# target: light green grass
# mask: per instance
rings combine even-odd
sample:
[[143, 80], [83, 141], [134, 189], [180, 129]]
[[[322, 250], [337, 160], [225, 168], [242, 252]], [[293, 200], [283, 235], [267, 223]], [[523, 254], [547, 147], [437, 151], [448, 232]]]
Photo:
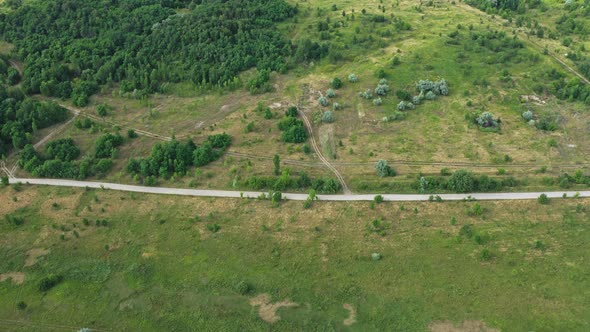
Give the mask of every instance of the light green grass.
[[[84, 326], [104, 330], [138, 330], [311, 331], [335, 330], [368, 331], [423, 331], [434, 321], [481, 320], [488, 326], [506, 330], [555, 330], [584, 331], [590, 327], [587, 299], [590, 285], [588, 265], [588, 199], [552, 200], [548, 206], [535, 202], [479, 202], [484, 211], [482, 216], [470, 217], [465, 213], [477, 203], [384, 203], [371, 210], [368, 203], [314, 203], [312, 209], [303, 211], [301, 202], [285, 202], [278, 208], [270, 208], [269, 201], [223, 200], [143, 195], [105, 191], [24, 187], [21, 192], [8, 188], [0, 189], [0, 214], [15, 213], [25, 217], [25, 224], [19, 227], [10, 226], [3, 220], [0, 226], [0, 272], [24, 271], [27, 280], [21, 285], [13, 285], [9, 281], [0, 283], [0, 323], [15, 331], [47, 331], [52, 325], [67, 326], [73, 330]], [[273, 303], [287, 299], [300, 306], [277, 310], [281, 320], [271, 325], [259, 319], [257, 308], [249, 306], [249, 299], [263, 293], [269, 293]], [[50, 273], [63, 274], [65, 281], [43, 295], [37, 287], [41, 278]], [[32, 266], [23, 267], [27, 251], [33, 248], [46, 248], [52, 251]], [[357, 322], [349, 327], [342, 325], [348, 314], [342, 307], [346, 302], [357, 309]], [[482, 241], [459, 235], [460, 228], [470, 223]], [[385, 231], [383, 236], [371, 232], [371, 221], [382, 217]], [[250, 294], [240, 296], [235, 287], [242, 280], [253, 286]], [[94, 219], [108, 219], [109, 227], [94, 227]], [[487, 262], [480, 258], [483, 249], [490, 250], [493, 258]], [[215, 223], [222, 227], [217, 233], [208, 232], [206, 225]], [[15, 308], [19, 300], [28, 303], [26, 311]], [[373, 251], [382, 254], [382, 261], [371, 261]], [[91, 220], [91, 226], [83, 226], [83, 217]], [[26, 322], [7, 326], [8, 320]]]

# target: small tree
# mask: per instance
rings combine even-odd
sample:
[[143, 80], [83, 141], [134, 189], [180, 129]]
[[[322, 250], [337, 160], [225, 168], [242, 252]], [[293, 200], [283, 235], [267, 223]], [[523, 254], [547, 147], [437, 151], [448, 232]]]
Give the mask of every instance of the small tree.
[[375, 169], [379, 177], [395, 176], [396, 174], [395, 170], [389, 166], [386, 160], [379, 160], [375, 165]]
[[280, 158], [278, 154], [275, 154], [273, 158], [274, 171], [274, 175], [276, 176], [280, 175]]
[[349, 73], [348, 80], [349, 82], [354, 83], [358, 82], [359, 80], [356, 74], [351, 73], [350, 75]]
[[289, 117], [297, 117], [298, 113], [297, 107], [293, 106], [290, 106], [286, 112], [286, 116]]
[[545, 205], [549, 204], [549, 199], [547, 195], [543, 193], [544, 194], [541, 194], [538, 198], [538, 202], [543, 205]]
[[102, 117], [105, 117], [107, 115], [108, 109], [107, 105], [105, 104], [101, 104], [96, 107], [97, 114]]
[[337, 78], [333, 78], [331, 82], [331, 86], [333, 89], [337, 89], [341, 88], [343, 84], [340, 78], [336, 77]]

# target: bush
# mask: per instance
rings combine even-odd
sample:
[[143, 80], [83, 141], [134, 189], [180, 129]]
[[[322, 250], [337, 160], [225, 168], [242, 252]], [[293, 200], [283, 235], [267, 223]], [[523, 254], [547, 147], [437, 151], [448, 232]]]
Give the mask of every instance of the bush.
[[322, 122], [326, 123], [330, 123], [334, 122], [334, 118], [333, 113], [332, 111], [327, 111], [322, 114]]
[[374, 198], [374, 202], [377, 203], [382, 203], [384, 201], [384, 197], [381, 195], [376, 195]]
[[41, 279], [41, 280], [38, 287], [41, 292], [46, 292], [48, 291], [63, 281], [63, 277], [60, 275], [51, 274], [47, 276]]
[[480, 259], [483, 261], [490, 261], [493, 257], [493, 253], [492, 255], [491, 251], [486, 248], [484, 248], [480, 253]]
[[378, 176], [381, 177], [394, 176], [396, 175], [396, 171], [388, 165], [387, 161], [383, 160], [379, 160], [375, 165], [375, 169]]
[[287, 109], [286, 114], [286, 116], [289, 117], [297, 117], [298, 115], [298, 110], [296, 106], [291, 106]]
[[358, 82], [359, 80], [356, 74], [349, 74], [348, 79], [349, 82], [354, 83]]
[[373, 105], [378, 106], [382, 105], [382, 99], [380, 98], [375, 98], [377, 99], [373, 99]]
[[364, 92], [360, 92], [359, 95], [360, 96], [365, 99], [371, 99], [373, 97], [372, 93], [370, 89], [365, 90]]
[[323, 96], [322, 96], [318, 98], [318, 101], [321, 106], [325, 107], [329, 105], [329, 102], [327, 98]]
[[118, 134], [114, 135], [109, 133], [105, 133], [96, 140], [94, 145], [95, 153], [95, 158], [110, 158], [115, 150], [119, 146], [123, 143], [123, 137]]
[[381, 260], [382, 257], [380, 253], [372, 253], [371, 255], [371, 259], [374, 261], [378, 261]]
[[495, 128], [499, 127], [499, 125], [500, 121], [498, 119], [494, 118], [493, 114], [490, 112], [485, 111], [480, 114], [480, 115], [476, 117], [475, 122], [478, 125], [482, 128]]
[[340, 78], [336, 77], [337, 78], [333, 78], [331, 82], [331, 86], [333, 89], [337, 89], [341, 88], [343, 84]]
[[138, 134], [132, 129], [128, 129], [127, 133], [127, 137], [131, 139], [139, 137], [138, 136]]
[[538, 198], [538, 202], [543, 205], [545, 205], [549, 204], [549, 199], [547, 195], [543, 193], [544, 194], [541, 194]]
[[398, 103], [397, 108], [398, 110], [403, 111], [407, 110], [411, 110], [415, 109], [415, 105], [413, 103], [404, 101], [400, 101], [402, 102]]
[[374, 90], [375, 94], [381, 96], [386, 96], [389, 90], [389, 86], [386, 84], [379, 84]]
[[339, 110], [343, 109], [342, 108], [342, 105], [340, 103], [334, 102], [333, 105], [333, 109], [334, 111]]
[[332, 89], [328, 89], [326, 92], [326, 96], [330, 98], [334, 98], [336, 96], [336, 92]]
[[532, 111], [528, 110], [522, 113], [522, 115], [523, 119], [528, 122], [533, 119], [534, 116]]
[[221, 228], [221, 226], [219, 224], [215, 223], [211, 224], [207, 224], [206, 227], [210, 232], [214, 233], [218, 232]]
[[7, 222], [8, 223], [14, 226], [19, 226], [23, 224], [24, 224], [25, 221], [23, 217], [17, 216], [11, 214], [7, 214], [6, 216], [5, 214], [5, 219]]
[[99, 104], [101, 105], [97, 105], [96, 110], [98, 115], [102, 117], [103, 117], [107, 116], [108, 112], [108, 106], [105, 104]]
[[253, 290], [253, 289], [252, 285], [251, 285], [245, 281], [241, 280], [243, 281], [238, 282], [235, 287], [237, 292], [241, 295], [245, 295], [250, 294]]
[[48, 143], [45, 149], [47, 159], [55, 159], [67, 162], [67, 161], [71, 161], [79, 157], [80, 153], [80, 149], [74, 143], [73, 139], [69, 138], [64, 138], [51, 141]]
[[9, 180], [8, 176], [3, 176], [0, 178], [1, 180], [2, 185], [7, 186], [9, 185]]
[[465, 170], [458, 170], [451, 175], [447, 183], [447, 186], [449, 190], [460, 193], [464, 193], [469, 192], [474, 190], [476, 183], [474, 175], [472, 173]]

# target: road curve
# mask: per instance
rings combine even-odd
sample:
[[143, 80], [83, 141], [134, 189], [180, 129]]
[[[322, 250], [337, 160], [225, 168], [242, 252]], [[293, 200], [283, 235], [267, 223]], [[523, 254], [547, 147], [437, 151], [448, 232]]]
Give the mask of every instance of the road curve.
[[[158, 187], [152, 187], [103, 182], [82, 181], [54, 179], [14, 178], [9, 178], [10, 184], [19, 183], [34, 185], [42, 185], [68, 187], [108, 189], [112, 190], [153, 194], [176, 195], [202, 197], [243, 198], [256, 198], [266, 192], [235, 191], [200, 189], [189, 189]], [[439, 196], [445, 201], [459, 201], [471, 198], [478, 200], [524, 200], [537, 199], [540, 195], [544, 193], [550, 198], [562, 198], [564, 193], [569, 197], [579, 196], [577, 197], [590, 197], [590, 191], [582, 191], [578, 192], [570, 191], [560, 191], [558, 192], [534, 192], [488, 193], [454, 194], [440, 194]], [[373, 201], [376, 194], [340, 194], [336, 195], [317, 195], [318, 199], [322, 201]], [[409, 194], [382, 194], [385, 201], [428, 201], [431, 195]], [[283, 197], [288, 200], [304, 201], [308, 198], [308, 194], [294, 193], [283, 193]]]

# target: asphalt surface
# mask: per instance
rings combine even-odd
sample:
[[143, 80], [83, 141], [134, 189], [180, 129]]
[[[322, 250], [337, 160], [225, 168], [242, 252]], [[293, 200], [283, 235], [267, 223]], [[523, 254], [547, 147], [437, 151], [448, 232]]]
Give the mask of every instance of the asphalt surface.
[[[56, 179], [10, 178], [9, 181], [13, 184], [19, 182], [25, 184], [70, 187], [107, 189], [112, 190], [143, 193], [203, 197], [244, 198], [256, 198], [263, 194], [268, 194], [268, 192], [236, 191], [197, 189], [189, 189], [128, 185], [115, 183], [83, 181]], [[443, 201], [458, 201], [472, 198], [476, 200], [522, 200], [537, 199], [541, 194], [545, 194], [550, 198], [562, 198], [564, 193], [569, 197], [574, 197], [576, 194], [579, 197], [590, 197], [590, 191], [582, 191], [578, 192], [570, 191], [561, 191], [557, 192], [518, 192], [496, 193], [439, 194]], [[377, 194], [339, 194], [335, 195], [317, 195], [317, 198], [322, 201], [372, 201]], [[428, 201], [431, 195], [409, 194], [381, 194], [385, 201]], [[292, 193], [283, 193], [283, 198], [290, 200], [296, 200], [303, 201], [308, 198], [308, 194]]]

